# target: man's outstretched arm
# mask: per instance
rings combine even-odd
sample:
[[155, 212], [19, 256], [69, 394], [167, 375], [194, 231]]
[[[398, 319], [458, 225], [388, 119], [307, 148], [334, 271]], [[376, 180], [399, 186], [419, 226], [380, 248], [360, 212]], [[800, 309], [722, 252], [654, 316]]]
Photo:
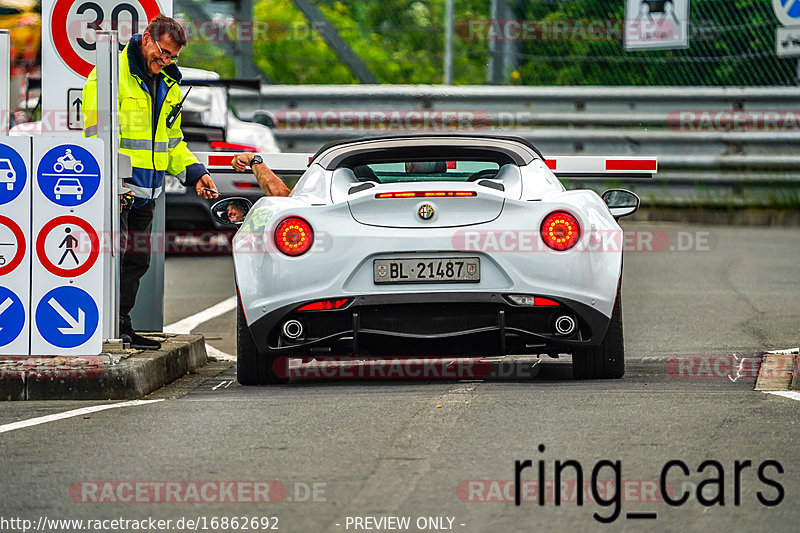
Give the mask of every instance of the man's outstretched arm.
[[[251, 168], [262, 191], [268, 196], [288, 196], [291, 191], [278, 176], [271, 171], [264, 162], [256, 162]], [[235, 156], [232, 161], [232, 167], [238, 171], [245, 171], [256, 154], [249, 152], [243, 152]]]

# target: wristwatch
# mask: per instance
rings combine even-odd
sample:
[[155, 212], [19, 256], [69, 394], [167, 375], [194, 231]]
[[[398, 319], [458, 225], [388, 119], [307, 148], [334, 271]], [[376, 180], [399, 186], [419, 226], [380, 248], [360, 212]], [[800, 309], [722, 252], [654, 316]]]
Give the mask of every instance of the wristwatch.
[[250, 160], [249, 165], [251, 167], [256, 164], [263, 163], [263, 158], [259, 155], [254, 155], [254, 157]]

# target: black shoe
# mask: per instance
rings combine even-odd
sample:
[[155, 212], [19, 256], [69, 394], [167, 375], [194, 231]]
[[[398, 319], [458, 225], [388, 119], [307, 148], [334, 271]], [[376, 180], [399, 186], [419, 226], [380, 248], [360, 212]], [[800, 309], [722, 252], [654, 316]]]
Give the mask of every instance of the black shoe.
[[120, 328], [120, 334], [124, 341], [125, 336], [129, 337], [131, 347], [136, 349], [157, 350], [161, 348], [161, 343], [142, 336], [134, 332], [132, 328]]

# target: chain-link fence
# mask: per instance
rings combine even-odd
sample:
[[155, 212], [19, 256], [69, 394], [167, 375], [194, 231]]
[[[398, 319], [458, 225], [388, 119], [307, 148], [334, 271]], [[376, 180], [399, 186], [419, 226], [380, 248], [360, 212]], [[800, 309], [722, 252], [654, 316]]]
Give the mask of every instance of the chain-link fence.
[[[522, 85], [610, 85], [765, 86], [797, 84], [798, 59], [777, 57], [775, 35], [778, 22], [770, 0], [689, 0], [689, 48], [669, 50], [625, 51], [623, 44], [626, 23], [625, 0], [453, 0], [452, 61], [452, 82], [459, 85], [501, 84]], [[447, 40], [446, 0], [260, 0], [253, 5], [252, 14], [214, 14], [216, 2], [204, 4], [210, 17], [230, 27], [225, 39], [236, 38], [230, 26], [251, 25], [247, 38], [252, 39], [253, 64], [272, 83], [358, 83], [372, 80], [382, 83], [439, 84], [445, 79], [444, 53]], [[189, 47], [184, 55], [192, 66], [211, 67], [231, 76], [236, 69], [233, 58], [207, 45]], [[672, 1], [640, 0], [652, 10]], [[201, 4], [195, 0], [177, 0], [176, 13], [187, 3]], [[210, 40], [200, 32], [194, 40]]]

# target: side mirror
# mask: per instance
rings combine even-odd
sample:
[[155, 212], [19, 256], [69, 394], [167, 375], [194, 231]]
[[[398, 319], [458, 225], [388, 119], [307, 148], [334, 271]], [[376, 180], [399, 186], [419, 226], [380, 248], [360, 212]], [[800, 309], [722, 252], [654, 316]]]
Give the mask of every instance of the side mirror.
[[276, 126], [276, 121], [275, 116], [271, 113], [267, 111], [263, 110], [258, 110], [254, 112], [252, 121], [263, 125], [273, 130]]
[[217, 222], [222, 224], [240, 226], [253, 204], [248, 199], [241, 197], [234, 197], [221, 200], [212, 205], [211, 212], [213, 219]]
[[608, 207], [612, 215], [616, 219], [631, 215], [637, 211], [640, 204], [640, 198], [634, 193], [630, 191], [622, 189], [609, 189], [603, 193], [601, 197]]

